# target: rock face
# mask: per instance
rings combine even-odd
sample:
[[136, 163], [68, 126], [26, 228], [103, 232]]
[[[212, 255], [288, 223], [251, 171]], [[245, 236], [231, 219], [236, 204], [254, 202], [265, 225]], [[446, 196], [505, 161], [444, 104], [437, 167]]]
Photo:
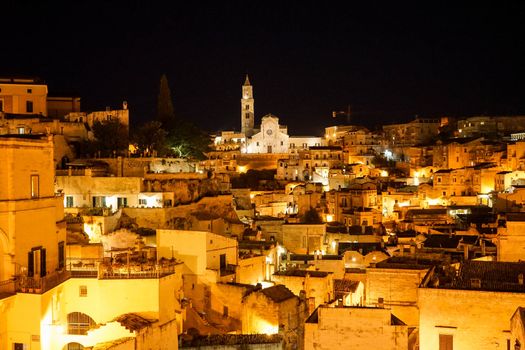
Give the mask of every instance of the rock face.
[[191, 203], [204, 196], [216, 195], [225, 192], [229, 189], [225, 187], [225, 183], [229, 183], [229, 179], [224, 179], [221, 177], [209, 177], [205, 174], [192, 173], [194, 174], [181, 174], [179, 177], [178, 174], [147, 174], [144, 179], [143, 186], [147, 192], [174, 192], [174, 205]]
[[123, 213], [128, 217], [132, 219], [136, 227], [142, 227], [154, 229], [160, 228], [165, 229], [192, 229], [188, 226], [194, 225], [193, 229], [198, 229], [195, 226], [195, 221], [200, 221], [205, 222], [219, 219], [223, 219], [230, 222], [239, 221], [233, 208], [231, 195], [223, 195], [212, 197], [204, 197], [197, 202], [174, 207], [158, 208], [123, 208]]

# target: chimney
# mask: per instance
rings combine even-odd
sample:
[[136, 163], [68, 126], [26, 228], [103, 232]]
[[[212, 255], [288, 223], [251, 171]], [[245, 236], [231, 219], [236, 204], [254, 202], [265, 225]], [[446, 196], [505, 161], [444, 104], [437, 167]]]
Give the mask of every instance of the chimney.
[[380, 297], [378, 299], [377, 307], [380, 308], [384, 308], [384, 298]]
[[464, 251], [464, 259], [467, 260], [469, 259], [469, 246], [466, 244], [463, 245]]

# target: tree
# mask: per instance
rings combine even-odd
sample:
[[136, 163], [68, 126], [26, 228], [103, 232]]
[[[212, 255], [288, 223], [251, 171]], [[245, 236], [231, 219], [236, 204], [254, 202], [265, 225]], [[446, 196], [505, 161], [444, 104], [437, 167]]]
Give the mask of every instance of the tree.
[[310, 207], [310, 209], [306, 211], [302, 217], [301, 218], [301, 223], [312, 224], [319, 224], [323, 223], [322, 219], [316, 209], [312, 207]]
[[122, 155], [126, 153], [129, 147], [129, 136], [127, 127], [117, 119], [101, 121], [96, 121], [93, 126], [93, 132], [96, 139], [94, 143], [95, 148], [99, 155], [104, 156]]
[[157, 119], [167, 131], [175, 126], [175, 117], [173, 103], [171, 93], [166, 75], [162, 74], [160, 81], [159, 92], [157, 102]]
[[154, 151], [157, 156], [163, 156], [169, 153], [169, 149], [167, 139], [167, 132], [161, 127], [161, 123], [158, 121], [151, 121], [142, 125], [136, 129], [132, 136], [133, 141], [136, 145], [139, 153], [145, 156], [152, 156]]
[[168, 143], [172, 153], [177, 157], [186, 158], [191, 158], [200, 160], [205, 158], [204, 153], [209, 150], [210, 140], [210, 136], [195, 126], [194, 124], [182, 120], [177, 123], [177, 126], [168, 130]]

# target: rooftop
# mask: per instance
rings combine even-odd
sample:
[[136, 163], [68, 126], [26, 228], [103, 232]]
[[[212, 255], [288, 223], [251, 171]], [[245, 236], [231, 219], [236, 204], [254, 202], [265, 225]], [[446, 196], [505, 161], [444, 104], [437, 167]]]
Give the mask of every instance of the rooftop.
[[36, 84], [41, 85], [45, 85], [45, 81], [42, 79], [38, 77], [22, 76], [4, 76], [0, 77], [0, 84], [29, 84], [34, 85]]
[[330, 274], [332, 274], [332, 272], [317, 271], [303, 270], [299, 270], [295, 269], [293, 270], [281, 271], [274, 273], [275, 276], [279, 276], [298, 277], [303, 277], [303, 279], [307, 275], [314, 278], [322, 278], [326, 277]]
[[394, 269], [406, 269], [421, 270], [428, 269], [437, 264], [439, 264], [439, 261], [426, 258], [412, 257], [392, 257], [385, 260], [377, 263], [375, 268]]
[[277, 303], [279, 303], [295, 297], [296, 297], [286, 286], [282, 285], [276, 285], [271, 287], [263, 289], [260, 292], [262, 293], [273, 301]]
[[461, 263], [457, 271], [444, 270], [436, 274], [439, 283], [436, 285], [440, 288], [451, 289], [503, 292], [525, 293], [525, 285], [524, 281], [525, 271], [525, 262], [507, 262], [485, 261], [466, 261]]
[[337, 292], [352, 292], [352, 293], [356, 291], [359, 285], [360, 281], [356, 281], [344, 279], [334, 279], [334, 291]]

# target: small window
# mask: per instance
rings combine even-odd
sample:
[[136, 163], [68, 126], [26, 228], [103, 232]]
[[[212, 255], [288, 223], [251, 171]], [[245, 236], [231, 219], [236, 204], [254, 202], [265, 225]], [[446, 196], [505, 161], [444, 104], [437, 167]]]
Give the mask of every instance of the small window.
[[284, 142], [282, 141], [280, 143], [282, 147], [284, 144]]
[[249, 110], [249, 105], [245, 105], [245, 110]]
[[28, 90], [27, 88], [27, 93], [30, 94], [32, 93], [32, 89], [30, 87]]
[[250, 118], [250, 113], [245, 113], [245, 117], [246, 119]]
[[0, 112], [3, 112], [3, 101], [4, 100], [0, 99]]
[[88, 292], [87, 287], [86, 285], [80, 285], [79, 288], [79, 297], [86, 297], [88, 296]]
[[66, 196], [66, 207], [68, 208], [72, 208], [74, 205], [73, 196]]
[[33, 102], [31, 101], [26, 101], [26, 112], [29, 113], [33, 113]]
[[17, 133], [21, 135], [24, 134], [25, 134], [25, 127], [17, 127]]
[[228, 317], [229, 315], [229, 310], [227, 306], [223, 306], [223, 317]]
[[139, 199], [138, 202], [139, 200], [139, 205], [146, 205], [147, 203], [146, 199]]
[[32, 198], [36, 198], [39, 197], [39, 175], [31, 175], [31, 196]]
[[13, 343], [13, 350], [26, 350], [27, 348], [27, 346], [25, 344], [21, 343]]

